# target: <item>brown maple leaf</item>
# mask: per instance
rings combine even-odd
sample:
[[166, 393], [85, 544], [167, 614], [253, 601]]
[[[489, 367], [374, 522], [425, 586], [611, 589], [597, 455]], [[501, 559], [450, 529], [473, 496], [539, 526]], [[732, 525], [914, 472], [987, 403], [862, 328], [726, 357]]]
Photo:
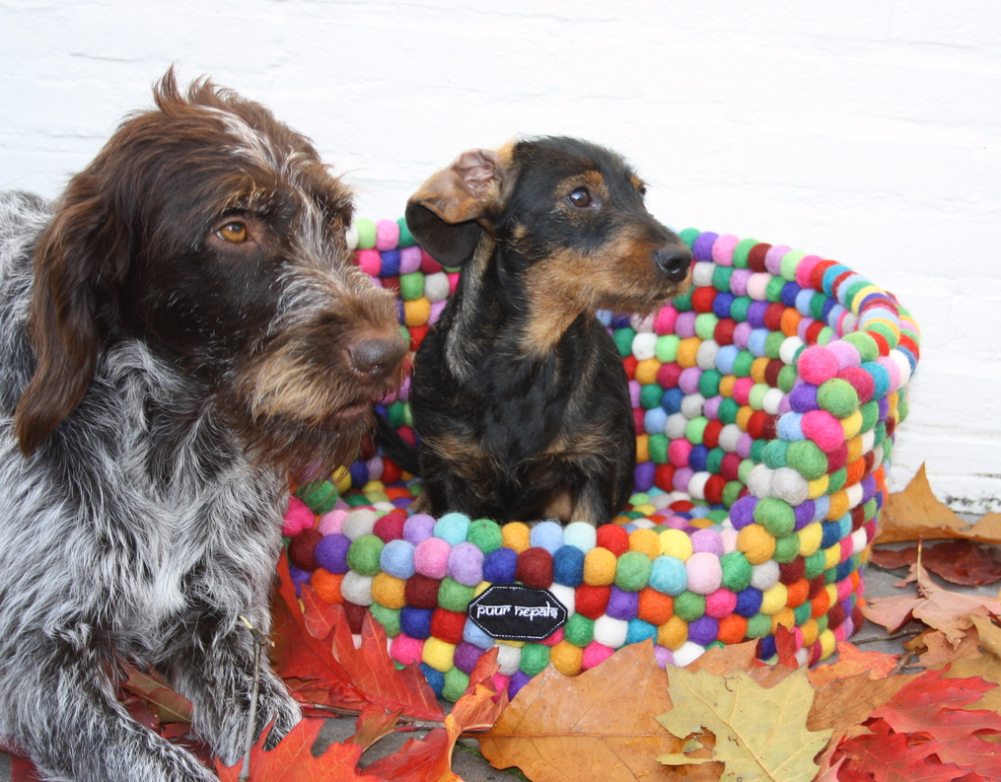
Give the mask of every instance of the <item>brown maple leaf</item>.
[[[975, 586], [995, 583], [1001, 579], [1001, 557], [996, 548], [968, 540], [955, 540], [933, 545], [926, 545], [921, 548], [921, 562], [924, 567], [949, 582], [962, 585]], [[870, 563], [886, 569], [895, 569], [907, 567], [916, 562], [918, 557], [918, 545], [900, 549], [887, 549], [877, 548], [872, 551]]]

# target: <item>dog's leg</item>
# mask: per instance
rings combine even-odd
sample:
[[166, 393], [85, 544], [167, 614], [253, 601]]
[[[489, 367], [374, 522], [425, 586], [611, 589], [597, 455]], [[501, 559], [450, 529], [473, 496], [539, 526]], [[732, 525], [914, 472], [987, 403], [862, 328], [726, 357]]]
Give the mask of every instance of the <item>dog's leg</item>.
[[[213, 625], [212, 619], [203, 619], [189, 645], [176, 652], [167, 664], [171, 681], [194, 705], [193, 729], [206, 741], [223, 763], [231, 766], [244, 754], [255, 674], [254, 634], [239, 620]], [[259, 678], [254, 741], [273, 720], [273, 726], [265, 743], [265, 749], [272, 749], [301, 719], [300, 708], [279, 678], [270, 668], [264, 648], [259, 663]], [[266, 615], [248, 617], [258, 631], [267, 636], [269, 625]]]
[[87, 782], [211, 782], [217, 777], [199, 763], [192, 754], [176, 746], [134, 721], [117, 701], [108, 674], [108, 661], [93, 650], [66, 642], [53, 644], [50, 638], [34, 645], [22, 639], [17, 652], [18, 664], [10, 666], [0, 680], [4, 696], [0, 707], [18, 716], [16, 722], [6, 722], [13, 730], [12, 738], [34, 761], [43, 778]]

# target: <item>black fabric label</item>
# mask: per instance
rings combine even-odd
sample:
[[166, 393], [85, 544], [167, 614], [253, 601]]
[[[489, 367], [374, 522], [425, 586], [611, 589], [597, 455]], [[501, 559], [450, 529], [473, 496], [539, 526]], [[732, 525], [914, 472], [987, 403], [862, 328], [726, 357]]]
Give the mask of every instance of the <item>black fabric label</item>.
[[521, 585], [494, 585], [489, 587], [468, 605], [468, 618], [488, 635], [496, 639], [526, 641], [539, 641], [547, 638], [567, 622], [567, 610], [549, 590]]

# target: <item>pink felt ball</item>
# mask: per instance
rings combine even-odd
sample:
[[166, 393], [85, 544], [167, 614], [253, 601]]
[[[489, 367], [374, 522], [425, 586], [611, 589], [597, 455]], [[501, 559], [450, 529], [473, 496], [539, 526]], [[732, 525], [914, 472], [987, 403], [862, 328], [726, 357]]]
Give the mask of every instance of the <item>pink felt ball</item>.
[[592, 641], [583, 651], [581, 667], [586, 670], [594, 667], [610, 657], [615, 650]]
[[706, 615], [712, 618], [719, 619], [725, 618], [733, 613], [737, 604], [737, 594], [725, 588], [720, 588], [706, 596], [706, 606], [705, 611]]
[[801, 379], [818, 386], [837, 375], [839, 368], [838, 358], [823, 346], [816, 345], [806, 349], [800, 354], [797, 364], [797, 371]]
[[390, 653], [391, 657], [396, 661], [404, 665], [415, 664], [421, 664], [424, 642], [421, 640], [415, 639], [405, 635], [398, 635], [391, 641]]
[[322, 535], [337, 534], [341, 533], [343, 528], [343, 522], [348, 512], [342, 509], [330, 511], [319, 518], [318, 528]]
[[376, 225], [376, 250], [382, 251], [396, 248], [399, 240], [400, 232], [400, 227], [395, 221], [386, 219], [387, 220], [380, 220]]
[[355, 255], [359, 266], [363, 272], [374, 278], [378, 276], [381, 270], [381, 257], [378, 251], [373, 249], [366, 250], [358, 250]]
[[442, 579], [447, 575], [449, 558], [451, 547], [448, 542], [440, 538], [430, 537], [417, 544], [414, 553], [414, 567], [417, 572], [431, 579]]
[[282, 526], [282, 534], [287, 537], [293, 537], [302, 531], [313, 527], [315, 520], [315, 516], [305, 503], [297, 497], [291, 496], [288, 509], [285, 514]]
[[685, 562], [689, 590], [697, 594], [708, 595], [720, 588], [722, 579], [722, 570], [719, 558], [710, 552], [694, 552]]
[[844, 430], [837, 418], [823, 410], [815, 410], [804, 413], [801, 422], [801, 427], [805, 436], [814, 442], [821, 451], [828, 454], [833, 453], [845, 442]]

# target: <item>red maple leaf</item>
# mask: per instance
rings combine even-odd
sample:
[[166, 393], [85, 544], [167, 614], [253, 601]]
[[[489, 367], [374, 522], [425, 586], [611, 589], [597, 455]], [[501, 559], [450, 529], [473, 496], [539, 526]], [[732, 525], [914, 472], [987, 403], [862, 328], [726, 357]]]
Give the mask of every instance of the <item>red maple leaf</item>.
[[[351, 743], [332, 743], [320, 757], [313, 757], [311, 750], [323, 726], [323, 720], [303, 719], [273, 750], [265, 751], [262, 747], [268, 733], [266, 729], [251, 751], [249, 782], [328, 782], [333, 779], [342, 782], [383, 782], [377, 776], [357, 773], [357, 763], [364, 749], [359, 745]], [[243, 761], [227, 768], [217, 761], [216, 770], [221, 782], [237, 782], [243, 766]]]
[[842, 743], [841, 748], [849, 759], [839, 774], [839, 778], [848, 780], [859, 779], [859, 774], [871, 774], [875, 782], [954, 782], [970, 771], [951, 763], [939, 763], [934, 755], [935, 747], [928, 743], [910, 744], [905, 734], [893, 733], [885, 722], [878, 720], [871, 727], [872, 733], [856, 737]]

